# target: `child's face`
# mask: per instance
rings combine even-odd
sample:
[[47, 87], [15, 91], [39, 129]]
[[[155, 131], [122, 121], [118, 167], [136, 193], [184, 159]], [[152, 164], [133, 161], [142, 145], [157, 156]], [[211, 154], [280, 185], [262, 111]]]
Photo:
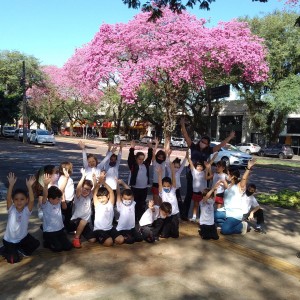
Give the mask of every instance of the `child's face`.
[[95, 158], [91, 157], [89, 157], [87, 161], [88, 161], [88, 166], [91, 168], [93, 168], [97, 166], [97, 162], [96, 162]]
[[171, 190], [171, 184], [168, 182], [163, 182], [162, 186], [164, 191], [167, 193], [169, 193]]
[[28, 203], [28, 199], [25, 195], [21, 193], [17, 193], [14, 197], [13, 202], [15, 206], [18, 211], [22, 211], [24, 208]]
[[133, 195], [123, 195], [122, 197], [122, 201], [125, 206], [128, 206], [132, 203], [133, 199]]
[[92, 188], [90, 186], [86, 185], [85, 185], [82, 187], [81, 194], [83, 197], [87, 197], [91, 192]]
[[54, 168], [51, 175], [51, 184], [53, 185], [57, 183], [59, 176], [59, 172], [57, 168]]
[[180, 164], [178, 163], [173, 163], [175, 171], [176, 171], [180, 168]]
[[197, 171], [203, 171], [203, 166], [201, 165], [197, 165], [196, 168]]
[[60, 197], [55, 197], [57, 198], [48, 198], [49, 202], [53, 205], [56, 205], [60, 203], [61, 199]]
[[104, 205], [108, 203], [109, 199], [109, 196], [102, 195], [104, 196], [97, 196], [98, 201], [102, 204]]
[[144, 161], [145, 156], [143, 155], [139, 155], [136, 159], [136, 161], [138, 165], [142, 165]]
[[164, 219], [170, 215], [164, 211], [160, 209], [160, 213], [159, 213], [161, 218]]
[[222, 165], [221, 164], [217, 164], [216, 167], [217, 174], [218, 173], [220, 173], [224, 171], [224, 169]]

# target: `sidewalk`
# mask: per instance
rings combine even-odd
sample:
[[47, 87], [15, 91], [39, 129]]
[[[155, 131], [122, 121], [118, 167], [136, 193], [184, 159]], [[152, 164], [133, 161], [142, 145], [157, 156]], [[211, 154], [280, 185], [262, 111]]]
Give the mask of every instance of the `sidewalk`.
[[[0, 263], [1, 299], [81, 299], [154, 299], [223, 299], [299, 299], [300, 277], [300, 259], [295, 256], [300, 249], [300, 224], [298, 212], [277, 208], [264, 207], [268, 234], [260, 234], [253, 231], [244, 235], [220, 236], [219, 241], [204, 241], [199, 238], [197, 231], [199, 225], [188, 222], [181, 223], [179, 239], [162, 240], [151, 246], [144, 242], [131, 245], [125, 245], [106, 248], [85, 242], [82, 249], [74, 249], [67, 253], [54, 253], [40, 247], [32, 257], [23, 259], [20, 263], [13, 265], [8, 264], [1, 258]], [[39, 221], [35, 210], [31, 219], [30, 232], [40, 240], [42, 234], [39, 228]], [[1, 233], [4, 232], [6, 219], [5, 202], [0, 201], [0, 223]]]

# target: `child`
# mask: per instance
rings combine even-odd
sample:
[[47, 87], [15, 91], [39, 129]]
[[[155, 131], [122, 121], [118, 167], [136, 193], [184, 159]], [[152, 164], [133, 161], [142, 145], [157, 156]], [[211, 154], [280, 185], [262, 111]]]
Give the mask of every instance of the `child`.
[[219, 183], [218, 183], [211, 189], [205, 188], [202, 192], [203, 198], [200, 202], [200, 207], [201, 211], [199, 223], [200, 225], [199, 234], [201, 238], [206, 240], [211, 239], [218, 240], [219, 238], [216, 227], [214, 223], [214, 205], [215, 201], [213, 197], [214, 191], [216, 191], [218, 187]]
[[[178, 157], [174, 159], [172, 163], [174, 166], [175, 175], [176, 181], [176, 196], [178, 204], [180, 215], [182, 218], [183, 214], [183, 201], [181, 195], [181, 182], [180, 177], [183, 170], [185, 166], [187, 158], [188, 152], [182, 163], [181, 164], [181, 160]], [[166, 162], [167, 176], [171, 176], [170, 160], [170, 156], [172, 151], [169, 148], [169, 151], [167, 151], [167, 157]]]
[[[221, 160], [216, 163], [216, 171], [210, 178], [212, 177], [212, 186], [215, 186], [217, 182], [224, 182], [227, 178], [227, 171], [226, 162]], [[215, 193], [215, 199], [216, 207], [217, 209], [222, 207], [224, 203], [224, 199], [223, 201], [224, 195], [224, 190], [225, 192], [224, 184], [222, 183], [220, 183]]]
[[19, 253], [25, 256], [29, 256], [40, 246], [40, 242], [28, 233], [28, 227], [29, 219], [33, 209], [34, 203], [34, 196], [32, 186], [35, 181], [35, 177], [33, 176], [26, 180], [26, 185], [28, 190], [28, 194], [23, 189], [16, 189], [13, 193], [13, 188], [17, 179], [13, 173], [9, 173], [7, 178], [9, 183], [6, 202], [7, 200], [8, 219], [3, 240], [4, 249], [3, 250], [3, 254], [7, 261], [7, 262], [12, 264], [20, 261]]
[[106, 182], [105, 184], [105, 173], [103, 170], [100, 174], [98, 182], [94, 187], [93, 200], [95, 208], [94, 234], [97, 241], [101, 244], [108, 247], [113, 245], [114, 230], [113, 228], [114, 206], [114, 192]]
[[193, 216], [191, 220], [189, 221], [196, 222], [197, 215], [199, 207], [199, 202], [203, 199], [202, 192], [206, 187], [207, 189], [207, 181], [209, 178], [209, 169], [206, 169], [206, 167], [210, 163], [204, 162], [205, 163], [199, 162], [195, 162], [195, 166], [189, 157], [187, 153], [187, 158], [190, 165], [191, 172], [193, 179], [193, 193], [192, 197], [193, 205]]
[[162, 178], [162, 172], [161, 168], [155, 169], [158, 173], [159, 188], [160, 196], [163, 202], [169, 202], [172, 207], [172, 211], [171, 216], [167, 217], [162, 228], [160, 237], [164, 238], [168, 238], [170, 237], [175, 238], [179, 238], [179, 211], [178, 204], [176, 196], [176, 182], [174, 166], [171, 163], [171, 168], [172, 180], [170, 177], [166, 177]]
[[51, 176], [48, 174], [44, 174], [44, 183], [42, 203], [41, 207], [43, 212], [43, 230], [44, 248], [50, 248], [53, 252], [67, 251], [72, 249], [72, 243], [68, 239], [64, 231], [64, 226], [62, 218], [62, 213], [61, 208], [66, 209], [66, 203], [62, 196], [68, 180], [69, 176], [67, 170], [63, 169], [64, 175], [64, 181], [62, 185], [62, 191], [56, 186], [51, 186], [48, 190], [48, 185], [51, 181]]
[[256, 185], [254, 184], [249, 184], [245, 192], [242, 196], [243, 221], [244, 220], [246, 221], [251, 220], [249, 221], [254, 220], [255, 217], [256, 219], [256, 224], [255, 231], [258, 232], [262, 233], [266, 233], [263, 227], [264, 223], [264, 214], [262, 209], [256, 199], [253, 195], [256, 191]]
[[97, 158], [96, 155], [92, 154], [87, 154], [86, 152], [86, 148], [85, 144], [81, 140], [78, 144], [81, 149], [82, 149], [83, 159], [83, 166], [86, 172], [86, 179], [92, 180], [93, 182], [93, 174], [95, 174], [97, 178], [100, 176], [100, 173], [104, 167], [106, 163], [110, 158], [112, 154], [116, 151], [116, 147], [113, 147], [110, 152], [108, 152], [104, 159], [103, 159], [101, 163], [99, 163]]
[[[157, 138], [153, 141], [155, 142], [155, 147], [153, 152], [152, 161], [153, 170], [157, 170], [155, 169], [160, 166], [162, 170], [162, 178], [165, 177], [166, 161], [166, 155], [165, 151], [161, 150], [157, 151], [159, 141]], [[155, 205], [159, 205], [161, 204], [161, 200], [159, 196], [157, 172], [153, 171], [153, 178], [152, 189], [153, 199], [155, 203]]]
[[158, 240], [159, 240], [159, 233], [160, 233], [164, 223], [164, 220], [171, 215], [172, 211], [172, 205], [168, 202], [163, 202], [160, 206], [154, 205], [154, 201], [150, 199], [148, 206], [148, 208], [143, 215], [139, 222], [141, 234], [142, 234], [144, 240], [149, 243], [153, 243]]
[[[64, 225], [67, 230], [69, 227], [70, 220], [72, 216], [73, 203], [75, 191], [73, 179], [70, 177], [67, 180], [67, 184], [65, 188], [65, 192], [64, 192], [63, 196], [66, 202], [67, 208], [62, 210], [63, 218]], [[70, 176], [72, 175], [73, 171], [73, 166], [71, 162], [64, 162], [60, 164], [59, 169], [59, 173], [58, 186], [61, 191], [62, 189], [65, 181], [63, 169], [66, 169], [69, 175]]]
[[83, 235], [85, 239], [91, 242], [95, 242], [96, 240], [94, 236], [93, 231], [90, 226], [91, 216], [91, 209], [92, 193], [93, 185], [92, 181], [85, 179], [86, 175], [84, 169], [82, 169], [82, 176], [77, 186], [76, 191], [74, 202], [75, 209], [70, 222], [69, 229], [71, 231], [76, 231], [75, 236], [72, 243], [75, 248], [81, 248], [80, 236]]
[[[129, 186], [125, 184], [123, 180], [118, 180], [117, 183], [117, 204], [116, 202], [117, 210], [120, 214], [119, 217], [118, 224], [116, 228], [116, 235], [114, 240], [116, 244], [120, 245], [124, 243], [129, 244], [136, 242], [141, 242], [143, 239], [141, 235], [135, 228], [135, 207], [136, 203], [133, 199], [133, 194]], [[120, 189], [120, 183], [125, 188], [121, 194]]]
[[146, 201], [148, 190], [148, 186], [150, 182], [149, 179], [149, 167], [151, 163], [153, 151], [151, 143], [148, 143], [148, 155], [145, 161], [145, 156], [143, 152], [137, 152], [135, 156], [134, 153], [135, 141], [131, 141], [131, 146], [129, 150], [128, 164], [130, 171], [129, 184], [133, 193], [134, 199], [136, 203], [135, 208], [135, 212], [136, 222], [138, 222], [143, 214], [145, 210], [146, 206]]

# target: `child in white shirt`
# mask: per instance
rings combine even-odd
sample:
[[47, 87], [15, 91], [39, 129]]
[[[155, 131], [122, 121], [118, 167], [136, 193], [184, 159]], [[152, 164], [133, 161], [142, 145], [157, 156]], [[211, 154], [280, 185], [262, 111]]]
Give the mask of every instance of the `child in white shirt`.
[[8, 178], [9, 185], [6, 198], [8, 214], [8, 219], [3, 240], [3, 256], [6, 258], [7, 262], [12, 264], [19, 262], [21, 258], [20, 255], [29, 256], [40, 246], [40, 242], [28, 233], [28, 227], [29, 219], [33, 209], [34, 203], [34, 196], [32, 186], [35, 181], [35, 177], [33, 176], [26, 180], [26, 185], [29, 193], [20, 189], [16, 189], [13, 193], [13, 188], [17, 180], [14, 173], [9, 173], [7, 178]]
[[153, 243], [159, 239], [159, 233], [160, 233], [164, 223], [165, 218], [170, 216], [172, 212], [172, 205], [168, 202], [163, 202], [160, 206], [154, 205], [154, 200], [150, 200], [148, 206], [148, 208], [143, 215], [139, 222], [141, 234], [142, 234], [144, 240], [149, 243]]

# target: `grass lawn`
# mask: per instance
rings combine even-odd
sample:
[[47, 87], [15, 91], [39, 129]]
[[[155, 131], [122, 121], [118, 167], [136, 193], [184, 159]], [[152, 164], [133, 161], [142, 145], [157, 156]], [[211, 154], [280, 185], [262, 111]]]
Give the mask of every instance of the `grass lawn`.
[[277, 158], [271, 158], [255, 157], [253, 158], [257, 159], [257, 164], [255, 165], [260, 166], [266, 168], [284, 169], [288, 169], [293, 171], [300, 172], [300, 161], [291, 160], [289, 159], [281, 160]]

